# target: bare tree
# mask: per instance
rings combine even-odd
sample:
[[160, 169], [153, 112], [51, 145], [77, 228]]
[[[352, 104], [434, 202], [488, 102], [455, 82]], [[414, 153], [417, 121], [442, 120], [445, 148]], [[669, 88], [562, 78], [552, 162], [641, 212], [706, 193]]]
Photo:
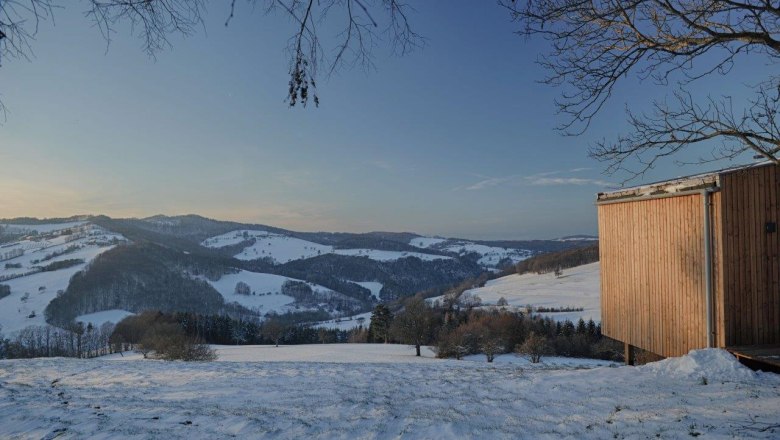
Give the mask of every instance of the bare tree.
[[541, 335], [531, 332], [527, 339], [521, 344], [516, 347], [516, 351], [519, 353], [527, 356], [531, 363], [540, 363], [542, 356], [546, 355], [550, 352], [550, 348], [545, 337]]
[[[685, 91], [688, 84], [712, 75], [729, 75], [734, 65], [747, 57], [760, 58], [770, 64], [780, 60], [780, 4], [766, 0], [565, 0], [499, 0], [524, 25], [521, 34], [542, 36], [551, 43], [551, 51], [539, 61], [548, 71], [547, 84], [565, 86], [557, 109], [568, 117], [559, 129], [569, 134], [582, 134], [613, 93], [615, 85], [623, 78], [632, 75], [675, 87], [676, 92], [668, 99], [655, 101], [651, 113], [640, 115], [629, 112], [628, 121], [632, 127], [632, 133], [619, 136], [615, 141], [598, 141], [590, 150], [591, 156], [607, 163], [607, 173], [626, 172], [631, 179], [653, 167], [657, 161], [693, 145], [714, 141], [717, 146], [699, 157], [701, 162], [737, 157], [747, 151], [780, 165], [780, 128], [777, 117], [780, 106], [780, 77], [772, 74], [757, 84], [748, 85], [747, 102], [742, 104], [728, 96], [697, 99]], [[629, 164], [629, 159], [638, 163], [639, 167]]]
[[414, 297], [407, 300], [404, 304], [404, 309], [396, 315], [391, 324], [390, 333], [397, 339], [403, 343], [407, 344], [414, 345], [416, 350], [416, 356], [421, 356], [421, 346], [427, 342], [431, 337], [433, 317], [432, 311], [427, 305], [424, 299]]
[[273, 317], [265, 321], [260, 329], [261, 335], [273, 341], [273, 342], [277, 348], [282, 338], [288, 330], [286, 325], [277, 318]]
[[[414, 31], [409, 19], [412, 8], [401, 0], [232, 0], [214, 3], [224, 7], [225, 27], [229, 24], [238, 10], [244, 8], [263, 11], [265, 16], [280, 15], [291, 19], [291, 35], [287, 48], [290, 54], [288, 100], [290, 106], [305, 105], [311, 100], [317, 105], [316, 83], [319, 73], [319, 66], [324, 63], [330, 73], [342, 66], [373, 67], [373, 51], [380, 41], [387, 40], [393, 52], [402, 55], [424, 44], [424, 39]], [[128, 24], [132, 33], [141, 40], [143, 50], [153, 58], [162, 50], [171, 48], [171, 35], [190, 36], [203, 29], [207, 0], [88, 0], [84, 14], [109, 44], [121, 25]], [[19, 58], [28, 60], [32, 52], [32, 44], [42, 22], [53, 18], [57, 7], [75, 7], [68, 2], [61, 5], [53, 0], [2, 0], [0, 4], [0, 65], [7, 59]], [[335, 34], [323, 35], [323, 30], [336, 28]], [[5, 108], [0, 105], [0, 113]]]

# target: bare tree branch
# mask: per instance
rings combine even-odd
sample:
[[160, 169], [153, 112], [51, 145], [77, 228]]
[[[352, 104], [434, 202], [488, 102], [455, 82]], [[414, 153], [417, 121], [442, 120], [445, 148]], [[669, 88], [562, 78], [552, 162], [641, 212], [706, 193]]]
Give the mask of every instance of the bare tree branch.
[[[290, 106], [305, 105], [311, 100], [318, 106], [320, 100], [315, 92], [320, 63], [329, 63], [331, 73], [343, 65], [373, 67], [372, 56], [378, 42], [386, 36], [395, 52], [403, 54], [423, 45], [424, 41], [412, 28], [408, 16], [411, 8], [398, 0], [245, 0], [251, 7], [263, 3], [265, 15], [272, 15], [278, 11], [294, 23], [288, 48], [290, 53], [290, 77], [287, 100]], [[204, 0], [88, 0], [85, 15], [96, 26], [108, 45], [121, 26], [129, 24], [131, 33], [141, 39], [143, 50], [153, 58], [161, 51], [172, 47], [171, 35], [188, 37], [196, 33], [199, 27], [205, 27], [204, 16], [208, 2]], [[0, 0], [0, 65], [8, 58], [28, 59], [32, 53], [32, 43], [37, 32], [40, 21], [53, 16], [54, 0]], [[326, 22], [346, 23], [335, 35], [321, 35], [319, 27]], [[228, 7], [228, 15], [224, 24], [228, 27], [238, 9], [237, 0], [213, 3]], [[323, 41], [335, 41], [332, 58], [323, 47]], [[323, 30], [334, 26], [322, 25]]]
[[[732, 158], [751, 150], [768, 160], [778, 163], [780, 136], [777, 129], [778, 77], [773, 75], [761, 84], [750, 88], [753, 98], [742, 111], [735, 111], [730, 97], [709, 98], [701, 104], [685, 91], [685, 85], [714, 74], [728, 75], [738, 56], [759, 56], [772, 63], [780, 60], [780, 5], [764, 0], [531, 0], [524, 2], [499, 0], [524, 27], [519, 33], [528, 36], [539, 35], [551, 43], [551, 51], [539, 61], [550, 72], [544, 82], [564, 88], [556, 108], [567, 117], [559, 129], [570, 135], [582, 134], [612, 95], [615, 85], [630, 74], [665, 85], [675, 83], [674, 106], [656, 102], [652, 114], [639, 116], [629, 112], [629, 122], [634, 131], [611, 142], [601, 140], [591, 150], [591, 156], [608, 163], [607, 173], [622, 171], [634, 178], [653, 167], [659, 159], [672, 155], [689, 146], [714, 140], [722, 142], [720, 148], [702, 161]], [[638, 168], [629, 168], [629, 162], [638, 162]]]

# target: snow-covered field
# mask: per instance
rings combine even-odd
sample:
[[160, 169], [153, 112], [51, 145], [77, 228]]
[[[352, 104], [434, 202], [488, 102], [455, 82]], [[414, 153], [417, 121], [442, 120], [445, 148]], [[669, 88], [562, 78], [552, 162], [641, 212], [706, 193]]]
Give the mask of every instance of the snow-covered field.
[[321, 328], [343, 330], [350, 330], [361, 326], [364, 328], [368, 328], [372, 313], [370, 312], [359, 314], [320, 322], [313, 325], [314, 327]]
[[[245, 362], [246, 354], [235, 353], [230, 362], [194, 363], [130, 360], [31, 359], [0, 362], [0, 438], [163, 438], [167, 439], [262, 438], [620, 438], [777, 438], [780, 432], [780, 375], [750, 372], [723, 350], [699, 350], [685, 356], [638, 367], [575, 369], [566, 367], [530, 368], [512, 363], [493, 363], [415, 358], [406, 346], [367, 346], [379, 352], [336, 353], [335, 358], [350, 358], [347, 363], [327, 362], [322, 353], [305, 361], [292, 355], [289, 362], [282, 359], [288, 347], [256, 347], [252, 356], [277, 360], [273, 362]], [[337, 352], [361, 345], [340, 345], [321, 348]], [[372, 363], [372, 356], [382, 356], [380, 363]], [[230, 357], [229, 350], [219, 354]]]
[[378, 299], [381, 299], [381, 295], [380, 293], [383, 287], [382, 283], [374, 281], [359, 282], [351, 281], [371, 291], [371, 294]]
[[335, 249], [331, 246], [316, 243], [280, 234], [271, 233], [266, 231], [246, 230], [239, 230], [206, 239], [201, 244], [206, 247], [217, 248], [238, 244], [253, 238], [256, 242], [233, 256], [242, 260], [254, 260], [268, 257], [277, 263], [285, 263], [296, 260], [312, 258], [319, 255], [331, 253], [350, 256], [360, 256], [383, 262], [395, 261], [402, 258], [415, 257], [428, 261], [439, 259], [448, 259], [452, 257], [415, 252], [405, 252], [368, 249]]
[[[82, 222], [68, 222], [70, 223], [31, 225], [5, 225], [10, 230], [27, 233], [37, 232], [38, 235], [26, 237], [14, 242], [4, 244], [0, 249], [0, 256], [12, 251], [23, 252], [23, 254], [0, 261], [0, 283], [11, 287], [11, 295], [0, 299], [0, 322], [6, 335], [32, 325], [45, 325], [44, 309], [56, 296], [58, 291], [66, 289], [72, 276], [84, 268], [98, 255], [112, 248], [114, 243], [126, 240], [122, 236], [105, 230], [95, 225]], [[83, 263], [57, 270], [40, 272], [40, 267], [56, 262], [71, 259], [81, 259]]]
[[340, 255], [363, 257], [378, 261], [387, 262], [395, 261], [403, 258], [414, 257], [418, 258], [424, 261], [429, 261], [446, 259], [450, 259], [453, 257], [432, 254], [428, 254], [416, 252], [379, 250], [371, 249], [335, 249], [333, 253]]
[[[288, 280], [301, 281], [286, 277], [272, 274], [251, 272], [242, 270], [238, 273], [224, 275], [217, 281], [208, 282], [221, 294], [227, 303], [236, 302], [251, 309], [257, 309], [263, 314], [271, 312], [284, 313], [293, 309], [294, 298], [280, 293], [283, 283]], [[249, 295], [235, 294], [236, 284], [241, 281], [249, 285], [251, 290], [255, 294]], [[316, 284], [306, 283], [311, 286], [313, 291], [326, 294], [336, 294], [330, 289]]]
[[[538, 275], [530, 273], [521, 275], [514, 274], [489, 281], [483, 287], [467, 291], [481, 298], [483, 305], [495, 305], [501, 297], [505, 298], [510, 306], [522, 308], [530, 305], [534, 308], [538, 307], [557, 308], [567, 307], [584, 308], [581, 312], [568, 312], [546, 313], [540, 314], [560, 321], [567, 320], [576, 321], [581, 318], [586, 320], [592, 319], [599, 323], [601, 319], [600, 292], [600, 266], [598, 262], [563, 270], [563, 276], [557, 277], [552, 273]], [[428, 300], [432, 301], [442, 298], [438, 297]]]
[[513, 264], [526, 259], [534, 254], [530, 251], [521, 249], [517, 249], [489, 246], [461, 240], [446, 239], [431, 237], [417, 237], [409, 241], [409, 245], [424, 249], [432, 249], [455, 253], [459, 255], [463, 255], [475, 253], [481, 256], [478, 260], [479, 264], [486, 267], [495, 267], [503, 260], [510, 259]]

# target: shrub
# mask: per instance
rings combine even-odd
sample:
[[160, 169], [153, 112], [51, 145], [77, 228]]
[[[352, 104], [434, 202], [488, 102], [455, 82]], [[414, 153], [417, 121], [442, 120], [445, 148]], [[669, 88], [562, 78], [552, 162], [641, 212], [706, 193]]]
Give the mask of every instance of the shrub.
[[527, 356], [532, 363], [539, 363], [543, 355], [547, 355], [550, 351], [550, 348], [545, 337], [535, 334], [537, 333], [532, 332], [525, 341], [525, 342], [517, 347], [517, 352]]
[[167, 360], [202, 361], [210, 361], [216, 359], [216, 355], [213, 349], [198, 339], [186, 334], [182, 325], [170, 316], [157, 312], [145, 312], [138, 315], [128, 317], [118, 323], [111, 337], [111, 343], [125, 343], [136, 344], [138, 350], [146, 357]]

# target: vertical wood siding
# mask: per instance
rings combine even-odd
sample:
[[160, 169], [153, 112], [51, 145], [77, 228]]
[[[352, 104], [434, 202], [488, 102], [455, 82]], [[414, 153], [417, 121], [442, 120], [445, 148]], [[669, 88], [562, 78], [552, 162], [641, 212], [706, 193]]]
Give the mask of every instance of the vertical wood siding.
[[730, 172], [721, 176], [722, 200], [722, 236], [724, 251], [723, 274], [723, 292], [722, 319], [725, 331], [724, 341], [725, 346], [780, 343], [780, 232], [766, 233], [765, 226], [767, 222], [780, 223], [780, 167], [772, 165]]
[[[705, 347], [707, 343], [705, 309], [705, 297], [703, 237], [703, 208], [702, 195], [694, 194], [665, 198], [623, 202], [598, 205], [601, 270], [602, 327], [605, 335], [664, 356], [677, 356], [685, 354], [691, 349]], [[713, 288], [717, 290], [720, 280], [720, 259], [714, 254], [715, 270]], [[713, 217], [719, 216], [720, 195], [713, 198]], [[719, 230], [713, 221], [713, 241], [718, 242]], [[719, 250], [720, 244], [716, 243], [714, 247]]]

